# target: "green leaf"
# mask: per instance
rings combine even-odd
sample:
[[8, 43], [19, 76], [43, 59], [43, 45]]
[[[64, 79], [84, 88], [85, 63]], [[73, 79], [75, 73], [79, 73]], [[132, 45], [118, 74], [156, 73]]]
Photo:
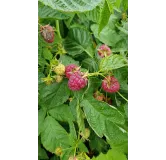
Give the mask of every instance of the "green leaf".
[[106, 141], [104, 139], [100, 138], [94, 133], [93, 132], [91, 136], [90, 134], [90, 139], [89, 137], [90, 143], [89, 143], [91, 150], [97, 150], [99, 152], [106, 152], [108, 150], [108, 146], [109, 146], [107, 142], [106, 144]]
[[80, 140], [78, 144], [79, 151], [82, 152], [87, 152], [88, 154], [88, 149], [85, 144], [84, 144], [82, 140]]
[[77, 136], [74, 123], [70, 120], [69, 120], [70, 134], [73, 138], [75, 140], [77, 140]]
[[39, 0], [39, 1], [48, 6], [49, 6], [54, 9], [64, 12], [83, 12], [91, 10], [95, 8], [102, 0], [88, 1], [90, 0], [76, 0], [78, 1], [72, 0], [48, 0], [50, 1], [46, 0]]
[[86, 68], [87, 69], [91, 72], [99, 71], [98, 70], [98, 65], [94, 59], [92, 58], [87, 58], [83, 60], [82, 63], [82, 67]]
[[87, 20], [97, 23], [99, 22], [100, 14], [101, 10], [99, 6], [96, 7], [96, 8], [90, 11], [82, 13], [78, 13], [79, 18], [83, 21], [87, 21]]
[[124, 154], [117, 151], [113, 149], [110, 150], [106, 153], [108, 154], [105, 154], [101, 153], [98, 157], [91, 159], [94, 160], [127, 160], [126, 156]]
[[107, 0], [105, 0], [105, 2], [101, 12], [99, 25], [98, 32], [99, 34], [102, 30], [107, 24], [109, 20], [110, 16], [111, 13], [108, 5]]
[[68, 14], [70, 13], [66, 14], [61, 12], [51, 8], [51, 7], [43, 5], [43, 4], [39, 2], [38, 9], [38, 16], [41, 18], [49, 18], [62, 20], [60, 19], [66, 19], [70, 18], [73, 14]]
[[71, 120], [73, 121], [74, 119], [72, 114], [68, 105], [64, 104], [63, 105], [57, 106], [56, 105], [53, 109], [49, 110], [49, 114], [57, 120], [60, 121], [68, 122], [66, 121]]
[[64, 80], [60, 83], [55, 83], [51, 85], [44, 87], [40, 92], [40, 96], [39, 98], [41, 99], [41, 103], [47, 105], [49, 107], [53, 107], [58, 106], [62, 104], [67, 101], [68, 97], [69, 99], [70, 91], [67, 86], [67, 80]]
[[38, 155], [39, 159], [49, 159], [49, 158], [46, 152], [41, 146], [41, 144], [39, 140], [38, 143]]
[[68, 133], [66, 131], [55, 119], [50, 116], [48, 116], [45, 118], [44, 125], [44, 129], [42, 133], [41, 134], [41, 141], [44, 147], [49, 151], [53, 153], [54, 153], [55, 149], [58, 147], [62, 147], [63, 149], [68, 148], [72, 145], [71, 142], [70, 137]]
[[[106, 128], [105, 126], [105, 131], [104, 135], [106, 136], [107, 140], [111, 146], [111, 148], [120, 148], [120, 150], [126, 152], [127, 150], [127, 145], [123, 145], [126, 144], [128, 141], [128, 136], [127, 131], [120, 127], [110, 121], [106, 121], [105, 124]], [[126, 148], [121, 148], [124, 147]]]
[[41, 108], [38, 112], [38, 137], [43, 130], [43, 125], [46, 114], [46, 111], [45, 110]]
[[101, 60], [100, 65], [100, 69], [103, 71], [108, 71], [120, 68], [126, 66], [127, 66], [127, 62], [126, 61], [122, 55], [112, 54], [108, 57], [106, 57]]
[[124, 122], [124, 118], [123, 116], [115, 107], [111, 106], [104, 102], [100, 102], [94, 99], [90, 98], [88, 99], [84, 99], [81, 103], [81, 107], [82, 105], [88, 122], [91, 127], [99, 137], [102, 137], [105, 132], [105, 121], [110, 121], [114, 123], [121, 124], [125, 123]]
[[65, 55], [60, 55], [60, 57], [59, 61], [66, 66], [70, 64], [74, 64], [79, 65], [79, 61], [75, 61], [74, 59], [69, 56]]
[[120, 89], [126, 92], [128, 92], [128, 68], [126, 67], [121, 67], [123, 68], [115, 69], [113, 72], [114, 76], [117, 78], [120, 84]]
[[50, 60], [54, 57], [53, 56], [51, 52], [48, 48], [44, 48], [43, 51], [43, 56], [46, 60]]
[[128, 119], [128, 103], [127, 103], [123, 106], [124, 108], [125, 114]]
[[93, 57], [94, 53], [94, 49], [91, 36], [89, 32], [86, 30], [82, 28], [71, 28], [70, 30], [67, 38], [64, 42], [65, 50], [67, 51], [69, 55], [73, 56], [73, 57], [82, 53], [85, 52], [91, 57]]
[[95, 24], [94, 23], [91, 27], [91, 29], [93, 32], [95, 37], [101, 41], [102, 42], [109, 46], [115, 46], [117, 42], [119, 42], [121, 40], [121, 36], [114, 30], [108, 27], [108, 25], [101, 31], [99, 35], [98, 36], [98, 31], [99, 25]]

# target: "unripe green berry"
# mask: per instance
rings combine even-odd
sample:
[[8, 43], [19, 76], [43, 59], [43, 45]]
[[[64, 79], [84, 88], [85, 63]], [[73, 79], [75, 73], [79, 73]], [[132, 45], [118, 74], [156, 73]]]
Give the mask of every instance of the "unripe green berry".
[[58, 75], [64, 75], [65, 73], [65, 66], [62, 64], [60, 64], [54, 68], [54, 72]]
[[62, 153], [62, 148], [61, 147], [57, 147], [55, 150], [55, 154], [58, 156], [60, 156]]

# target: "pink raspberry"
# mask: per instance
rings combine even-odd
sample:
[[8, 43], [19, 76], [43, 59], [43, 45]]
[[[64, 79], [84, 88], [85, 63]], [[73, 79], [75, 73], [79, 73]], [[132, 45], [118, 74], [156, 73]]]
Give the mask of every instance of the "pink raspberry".
[[111, 55], [112, 51], [110, 49], [107, 45], [104, 44], [100, 46], [98, 50], [98, 54], [101, 58]]
[[68, 79], [69, 79], [72, 74], [76, 72], [80, 72], [80, 70], [78, 66], [74, 64], [71, 64], [65, 67], [65, 74]]
[[77, 72], [73, 73], [70, 77], [68, 83], [68, 88], [69, 86], [70, 90], [77, 91], [85, 87], [86, 86], [88, 81], [86, 77], [83, 77], [83, 74], [79, 72]]
[[110, 93], [114, 93], [118, 91], [119, 91], [120, 87], [120, 85], [117, 79], [113, 76], [107, 76], [102, 82], [102, 87], [104, 91], [105, 89], [105, 91]]

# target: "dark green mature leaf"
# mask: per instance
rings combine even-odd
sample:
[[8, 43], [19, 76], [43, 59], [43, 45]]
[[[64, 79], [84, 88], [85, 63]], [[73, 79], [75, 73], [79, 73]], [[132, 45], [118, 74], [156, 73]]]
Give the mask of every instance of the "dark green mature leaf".
[[117, 151], [113, 149], [110, 150], [106, 153], [108, 154], [105, 154], [101, 153], [98, 157], [91, 159], [94, 160], [127, 160], [126, 156], [124, 154]]
[[125, 114], [128, 119], [128, 103], [127, 103], [123, 106], [124, 108]]
[[44, 129], [42, 133], [41, 134], [41, 141], [44, 147], [49, 151], [53, 153], [57, 147], [61, 146], [63, 149], [68, 148], [72, 145], [71, 140], [69, 135], [66, 131], [55, 119], [50, 116], [47, 116], [44, 122]]
[[74, 64], [79, 65], [79, 61], [75, 61], [74, 59], [69, 56], [65, 55], [61, 55], [59, 61], [66, 66], [70, 64]]
[[82, 63], [82, 67], [86, 68], [87, 69], [91, 72], [99, 71], [98, 70], [98, 65], [94, 59], [92, 58], [87, 58], [83, 60]]
[[71, 17], [69, 14], [70, 13], [66, 14], [61, 12], [51, 8], [52, 7], [46, 6], [40, 3], [38, 7], [38, 16], [41, 18], [47, 18], [62, 19], [67, 19]]
[[107, 142], [106, 144], [106, 141], [104, 139], [100, 138], [94, 133], [92, 133], [92, 134], [89, 139], [90, 139], [90, 143], [89, 143], [91, 150], [97, 150], [99, 152], [106, 152], [108, 150], [108, 146], [109, 146]]
[[46, 110], [45, 110], [41, 108], [38, 112], [38, 135], [40, 135], [40, 134], [43, 130], [44, 126], [43, 125], [46, 114]]
[[120, 89], [126, 92], [128, 91], [128, 68], [126, 67], [121, 67], [123, 68], [115, 69], [113, 72], [114, 76], [117, 78], [120, 84]]
[[91, 127], [99, 137], [102, 137], [104, 132], [105, 132], [105, 121], [110, 121], [114, 123], [123, 124], [124, 122], [124, 118], [122, 114], [114, 107], [109, 105], [106, 103], [97, 101], [97, 100], [89, 98], [90, 99], [85, 99], [81, 102], [81, 106], [83, 106], [85, 114], [86, 117], [88, 122]]
[[67, 80], [62, 81], [64, 82], [59, 83], [55, 83], [51, 85], [45, 87], [40, 91], [40, 95], [41, 103], [51, 107], [59, 106], [60, 105], [67, 101], [68, 97], [69, 99], [70, 91], [67, 86]]
[[64, 12], [83, 12], [91, 10], [95, 8], [102, 0], [76, 0], [78, 1], [72, 0], [48, 0], [50, 1], [46, 0], [39, 0], [39, 1], [48, 6], [49, 6], [54, 9]]
[[108, 5], [107, 0], [105, 0], [105, 2], [101, 12], [99, 25], [98, 32], [99, 34], [102, 30], [107, 24], [109, 20], [110, 16], [111, 13]]
[[91, 57], [93, 57], [94, 54], [94, 50], [91, 36], [89, 32], [83, 28], [71, 28], [70, 30], [67, 38], [64, 42], [64, 44], [65, 48], [69, 55], [74, 56], [75, 56], [84, 52], [85, 52]]
[[122, 128], [116, 125], [117, 124], [110, 122], [112, 121], [106, 121], [105, 124], [106, 128], [105, 126], [105, 131], [104, 135], [106, 136], [107, 140], [111, 146], [111, 148], [115, 148], [126, 153], [127, 151], [127, 145], [124, 144], [127, 144], [128, 139], [128, 135], [126, 131]]
[[87, 12], [81, 13], [78, 14], [79, 18], [83, 21], [89, 20], [96, 23], [99, 23], [100, 14], [101, 10], [100, 6], [97, 6], [96, 8], [92, 10]]
[[56, 105], [53, 109], [49, 110], [49, 114], [57, 120], [60, 121], [66, 121], [70, 120], [73, 121], [74, 119], [70, 109], [68, 105], [62, 104], [64, 105], [57, 106]]
[[100, 65], [100, 69], [103, 71], [107, 71], [117, 69], [122, 67], [127, 66], [127, 62], [126, 61], [122, 55], [112, 54], [108, 57], [106, 57], [101, 60]]
[[49, 158], [46, 152], [41, 146], [41, 144], [39, 140], [38, 143], [38, 155], [39, 159], [49, 159]]

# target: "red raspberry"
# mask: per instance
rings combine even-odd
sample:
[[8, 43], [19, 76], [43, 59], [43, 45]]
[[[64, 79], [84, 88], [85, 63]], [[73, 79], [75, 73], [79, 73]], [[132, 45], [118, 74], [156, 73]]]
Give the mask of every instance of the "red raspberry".
[[107, 45], [104, 44], [100, 46], [98, 50], [98, 53], [101, 58], [111, 55], [111, 53], [112, 53], [110, 49]]
[[68, 88], [69, 86], [70, 90], [77, 91], [85, 87], [86, 86], [88, 81], [87, 78], [83, 77], [83, 74], [79, 72], [77, 72], [73, 73], [70, 77], [68, 83]]
[[107, 91], [105, 92], [113, 93], [117, 92], [120, 88], [120, 85], [117, 79], [113, 76], [108, 76], [103, 80], [102, 85], [103, 90]]
[[80, 72], [80, 70], [78, 66], [74, 64], [71, 64], [65, 67], [65, 74], [68, 79], [69, 79], [72, 74], [76, 72]]
[[40, 30], [41, 32], [42, 37], [43, 37], [46, 42], [51, 43], [54, 41], [54, 32], [53, 28], [49, 25], [44, 25], [46, 26], [41, 26]]

